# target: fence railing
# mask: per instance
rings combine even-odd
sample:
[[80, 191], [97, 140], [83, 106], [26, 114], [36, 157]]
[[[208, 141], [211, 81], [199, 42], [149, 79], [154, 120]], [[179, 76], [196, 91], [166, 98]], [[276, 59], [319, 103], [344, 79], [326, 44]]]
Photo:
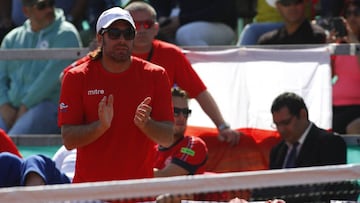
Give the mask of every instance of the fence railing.
[[[86, 55], [89, 51], [89, 48], [56, 48], [52, 49], [14, 49], [0, 50], [0, 60], [15, 60], [46, 59], [76, 59]], [[303, 49], [321, 47], [327, 46], [331, 54], [336, 55], [360, 55], [360, 44], [310, 44], [304, 44], [300, 45], [262, 45], [240, 46], [195, 46], [181, 47], [185, 50], [200, 51], [211, 51], [231, 49], [242, 48], [249, 48], [272, 49]]]

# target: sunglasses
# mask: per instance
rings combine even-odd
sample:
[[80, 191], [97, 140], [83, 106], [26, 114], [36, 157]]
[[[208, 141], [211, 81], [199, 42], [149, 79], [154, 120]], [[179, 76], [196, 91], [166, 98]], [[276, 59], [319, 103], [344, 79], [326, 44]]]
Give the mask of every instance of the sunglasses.
[[174, 107], [174, 116], [177, 117], [180, 115], [181, 112], [186, 119], [190, 114], [191, 114], [192, 110], [188, 108], [180, 108]]
[[38, 10], [43, 10], [50, 7], [54, 7], [55, 3], [55, 1], [53, 0], [50, 0], [46, 1], [42, 1], [38, 2], [32, 6], [34, 7]]
[[145, 21], [135, 21], [135, 25], [137, 30], [139, 30], [141, 27], [142, 25], [144, 29], [149, 29], [153, 26], [155, 22], [152, 20], [147, 20]]
[[296, 5], [301, 3], [304, 1], [302, 0], [280, 0], [279, 3], [284, 6]]
[[135, 30], [131, 28], [125, 29], [126, 30], [122, 30], [115, 28], [110, 28], [106, 29], [102, 29], [101, 34], [101, 35], [105, 35], [103, 34], [107, 33], [109, 38], [113, 40], [117, 40], [118, 39], [122, 36], [123, 36], [125, 40], [133, 40], [135, 37]]
[[345, 17], [350, 17], [348, 16], [354, 15], [356, 17], [360, 16], [360, 8], [358, 8], [351, 10], [347, 10], [345, 13]]

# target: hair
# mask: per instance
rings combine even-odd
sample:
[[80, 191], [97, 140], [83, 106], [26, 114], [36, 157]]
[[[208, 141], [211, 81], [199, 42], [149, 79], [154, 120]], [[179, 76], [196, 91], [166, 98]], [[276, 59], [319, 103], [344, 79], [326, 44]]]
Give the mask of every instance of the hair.
[[32, 6], [36, 3], [37, 3], [37, 0], [22, 0], [22, 5], [27, 7]]
[[352, 5], [358, 8], [360, 8], [360, 0], [346, 0], [344, 6], [343, 14], [346, 14], [344, 13], [348, 8], [348, 7]]
[[129, 11], [130, 13], [136, 11], [145, 11], [150, 13], [154, 21], [156, 21], [157, 17], [157, 15], [155, 9], [149, 4], [143, 1], [130, 1], [130, 2], [124, 9]]
[[273, 113], [279, 111], [281, 108], [286, 107], [287, 107], [291, 115], [295, 115], [295, 116], [299, 117], [301, 109], [305, 109], [305, 110], [308, 115], [308, 110], [304, 101], [303, 98], [296, 94], [291, 92], [285, 92], [276, 97], [272, 104], [271, 109], [271, 113]]
[[188, 96], [188, 95], [185, 90], [183, 90], [180, 88], [176, 86], [172, 88], [171, 91], [173, 97], [180, 97], [186, 99], [190, 98]]

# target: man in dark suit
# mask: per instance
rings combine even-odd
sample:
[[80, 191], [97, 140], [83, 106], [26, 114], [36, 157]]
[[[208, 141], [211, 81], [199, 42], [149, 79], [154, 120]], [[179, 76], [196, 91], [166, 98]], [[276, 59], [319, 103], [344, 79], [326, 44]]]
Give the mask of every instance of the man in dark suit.
[[[283, 140], [271, 150], [270, 157], [270, 169], [277, 169], [293, 167], [305, 167], [329, 165], [342, 164], [346, 164], [346, 145], [343, 139], [339, 136], [318, 127], [308, 119], [308, 110], [302, 98], [296, 94], [287, 92], [280, 95], [273, 102], [271, 109], [275, 126]], [[292, 166], [286, 166], [287, 162], [291, 160], [290, 154], [294, 143], [297, 143], [295, 161]]]
[[[339, 136], [318, 127], [308, 119], [308, 110], [303, 99], [295, 93], [285, 92], [277, 97], [273, 102], [271, 108], [274, 124], [283, 140], [280, 143], [273, 147], [270, 153], [270, 162], [269, 169], [275, 169], [305, 167], [331, 165], [342, 164], [346, 164], [346, 145], [343, 139]], [[330, 199], [356, 199], [356, 195], [343, 195], [340, 191], [346, 192], [354, 189], [357, 185], [350, 182], [346, 182], [334, 185], [323, 184], [271, 188], [260, 189], [253, 192], [254, 199], [262, 199], [281, 198], [287, 202], [329, 202]], [[335, 195], [331, 195], [331, 191], [339, 193]], [[299, 194], [308, 194], [309, 196], [306, 195], [298, 197]], [[309, 194], [315, 194], [317, 191], [319, 195], [315, 196]], [[321, 194], [318, 192], [326, 192]]]

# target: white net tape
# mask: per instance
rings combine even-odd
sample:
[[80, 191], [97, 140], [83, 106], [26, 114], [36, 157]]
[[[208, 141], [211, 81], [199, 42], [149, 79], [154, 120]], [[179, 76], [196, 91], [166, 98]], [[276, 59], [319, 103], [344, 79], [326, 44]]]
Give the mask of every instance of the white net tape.
[[300, 168], [292, 169], [270, 170], [246, 172], [211, 174], [162, 178], [143, 179], [119, 181], [54, 185], [26, 187], [13, 187], [0, 189], [0, 202], [25, 202], [29, 203], [48, 202], [59, 202], [67, 200], [86, 200], [109, 199], [127, 199], [153, 197], [163, 194], [189, 194], [205, 192], [213, 192], [230, 191], [243, 189], [303, 184], [328, 183], [347, 180], [355, 180], [360, 179], [360, 164], [350, 164], [346, 165]]

